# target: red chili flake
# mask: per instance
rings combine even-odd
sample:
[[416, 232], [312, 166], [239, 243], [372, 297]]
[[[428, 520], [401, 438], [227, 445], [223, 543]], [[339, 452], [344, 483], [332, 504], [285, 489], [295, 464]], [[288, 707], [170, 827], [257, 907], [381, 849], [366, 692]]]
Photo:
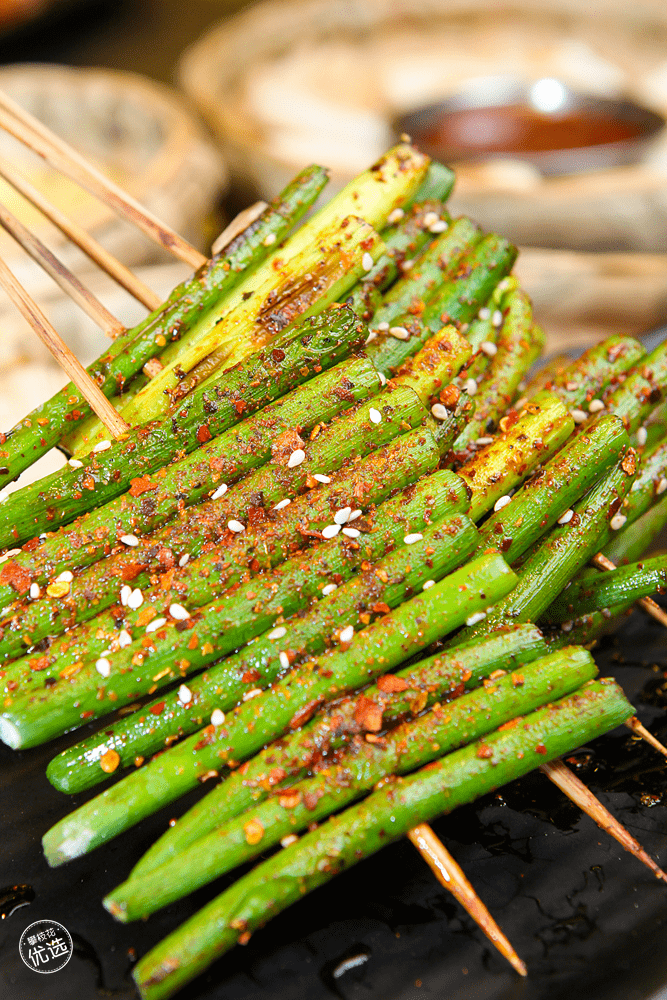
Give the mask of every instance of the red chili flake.
[[19, 594], [25, 593], [29, 589], [31, 582], [31, 575], [28, 570], [12, 560], [4, 564], [0, 573], [0, 581], [4, 584], [8, 584]]
[[149, 710], [151, 713], [157, 716], [160, 715], [165, 707], [165, 703], [166, 702], [162, 701], [151, 707]]
[[517, 726], [521, 718], [515, 718], [508, 721], [498, 727], [498, 731], [504, 731], [509, 730]]
[[634, 475], [637, 467], [636, 458], [636, 454], [633, 449], [629, 449], [621, 462], [621, 466], [624, 472], [628, 475]]
[[39, 538], [37, 537], [30, 540], [24, 544], [22, 548], [24, 552], [31, 552], [35, 550], [39, 546], [40, 542]]
[[136, 497], [141, 495], [146, 492], [154, 490], [158, 488], [158, 484], [151, 481], [149, 475], [145, 475], [140, 477], [136, 477], [130, 480], [130, 485], [129, 492], [131, 496]]
[[378, 602], [372, 606], [372, 612], [379, 614], [386, 614], [390, 612], [390, 607], [384, 602]]
[[147, 567], [147, 564], [144, 564], [136, 562], [128, 563], [122, 566], [120, 576], [123, 581], [131, 581]]
[[269, 785], [273, 785], [278, 784], [283, 781], [287, 777], [287, 773], [284, 769], [280, 767], [276, 767], [269, 773], [268, 780]]
[[439, 398], [441, 403], [446, 407], [450, 408], [456, 405], [461, 395], [460, 390], [455, 385], [450, 384], [441, 391]]
[[476, 756], [481, 759], [490, 759], [493, 755], [493, 748], [489, 746], [484, 744], [480, 744], [477, 749]]
[[274, 362], [278, 363], [284, 360], [285, 356], [285, 352], [281, 349], [275, 347], [272, 351], [272, 355]]
[[377, 681], [377, 686], [383, 693], [395, 693], [403, 691], [408, 688], [407, 682], [402, 678], [390, 674], [386, 674], [379, 677]]
[[15, 680], [10, 680], [7, 684], [6, 686], [9, 691], [15, 691], [18, 686], [18, 682]]
[[547, 749], [545, 745], [541, 743], [535, 747], [536, 754], [537, 753], [538, 753], [542, 755], [546, 755], [547, 753]]
[[247, 406], [246, 401], [242, 400], [235, 400], [234, 405], [237, 415], [242, 415], [245, 410]]
[[251, 683], [257, 681], [260, 677], [259, 671], [255, 669], [250, 670], [245, 672], [242, 676], [242, 683]]
[[296, 729], [303, 725], [309, 720], [320, 705], [324, 701], [324, 697], [322, 695], [310, 702], [295, 714], [290, 721], [289, 726], [290, 729]]
[[95, 714], [93, 710], [88, 710], [81, 713], [81, 717], [82, 719], [86, 719], [90, 718]]
[[370, 699], [363, 695], [360, 695], [357, 700], [354, 712], [354, 721], [362, 729], [376, 732], [382, 729], [382, 708]]
[[83, 488], [93, 492], [95, 488], [95, 482], [92, 476], [86, 473], [83, 480]]
[[284, 808], [289, 809], [295, 808], [301, 800], [301, 792], [296, 789], [292, 790], [288, 790], [279, 797], [279, 805]]
[[197, 431], [196, 437], [200, 444], [206, 443], [207, 441], [211, 440], [212, 436], [208, 426], [206, 425], [201, 425]]

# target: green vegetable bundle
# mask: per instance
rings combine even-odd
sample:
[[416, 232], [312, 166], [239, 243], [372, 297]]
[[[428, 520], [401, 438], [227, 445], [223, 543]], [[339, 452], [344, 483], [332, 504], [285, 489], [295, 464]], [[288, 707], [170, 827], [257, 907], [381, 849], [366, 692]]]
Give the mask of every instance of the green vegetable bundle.
[[[57, 442], [73, 456], [64, 470], [10, 495], [0, 506], [0, 605], [0, 737], [13, 748], [30, 748], [103, 716], [106, 724], [53, 759], [46, 774], [57, 789], [72, 794], [120, 776], [44, 834], [45, 857], [54, 866], [91, 851], [206, 781], [215, 786], [152, 847], [104, 903], [120, 920], [141, 918], [281, 843], [285, 846], [252, 869], [140, 961], [134, 976], [145, 998], [169, 997], [222, 953], [301, 896], [416, 825], [485, 793], [629, 719], [633, 707], [576, 642], [590, 642], [635, 600], [661, 589], [667, 580], [666, 558], [641, 559], [656, 530], [667, 522], [667, 442], [655, 426], [667, 383], [667, 345], [647, 355], [639, 342], [618, 335], [526, 383], [545, 340], [512, 270], [516, 248], [445, 209], [453, 175], [402, 143], [289, 236], [325, 183], [321, 167], [305, 170], [251, 226], [90, 369], [132, 428], [122, 441], [111, 442], [70, 386], [2, 437], [3, 485]], [[602, 573], [587, 564], [600, 550], [622, 566]]]

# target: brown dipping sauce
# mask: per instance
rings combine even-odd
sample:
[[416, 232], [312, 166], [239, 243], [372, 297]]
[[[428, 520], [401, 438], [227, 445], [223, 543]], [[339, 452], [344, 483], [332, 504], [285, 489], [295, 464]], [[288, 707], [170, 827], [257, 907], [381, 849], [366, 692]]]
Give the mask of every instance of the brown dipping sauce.
[[544, 114], [526, 105], [507, 105], [465, 109], [444, 113], [439, 121], [414, 138], [425, 146], [441, 151], [451, 158], [483, 153], [512, 153], [521, 154], [580, 148], [637, 139], [642, 133], [641, 123], [600, 116], [593, 116], [582, 111], [575, 111], [558, 114]]

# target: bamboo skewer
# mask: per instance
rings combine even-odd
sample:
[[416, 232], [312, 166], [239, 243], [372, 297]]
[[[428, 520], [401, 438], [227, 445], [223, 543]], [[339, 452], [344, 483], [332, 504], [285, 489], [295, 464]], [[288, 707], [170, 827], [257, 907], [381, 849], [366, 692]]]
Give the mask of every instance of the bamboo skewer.
[[439, 882], [449, 891], [474, 919], [477, 924], [491, 942], [521, 976], [527, 976], [527, 968], [494, 920], [487, 908], [479, 898], [461, 868], [433, 831], [428, 824], [419, 824], [409, 831], [407, 835], [434, 873]]
[[214, 255], [219, 253], [227, 247], [235, 238], [246, 230], [252, 223], [256, 221], [269, 205], [264, 201], [257, 201], [252, 205], [238, 213], [225, 228], [216, 239], [211, 246], [211, 251]]
[[[648, 614], [665, 627], [667, 627], [667, 614], [652, 598], [647, 597], [639, 599], [636, 603], [640, 605]], [[591, 561], [597, 568], [609, 571], [617, 568], [616, 564], [601, 553], [597, 553]]]
[[0, 202], [0, 224], [38, 264], [42, 267], [76, 304], [108, 335], [113, 338], [124, 332], [124, 326], [79, 280], [61, 261], [4, 206]]
[[598, 826], [617, 840], [623, 848], [631, 853], [654, 873], [656, 877], [667, 882], [667, 874], [656, 864], [631, 835], [596, 798], [579, 778], [559, 759], [542, 765], [540, 769], [551, 781], [596, 822]]
[[667, 748], [661, 743], [657, 739], [649, 730], [644, 727], [635, 715], [624, 723], [634, 734], [642, 739], [663, 755], [667, 757]]
[[173, 230], [159, 220], [76, 151], [0, 90], [0, 126], [56, 168], [86, 189], [142, 230], [146, 235], [168, 251], [194, 268], [199, 268], [207, 259]]
[[117, 438], [127, 433], [129, 427], [116, 411], [73, 354], [3, 260], [0, 257], [0, 283], [5, 289], [11, 299], [70, 378], [77, 386], [91, 407], [113, 436]]
[[0, 176], [13, 186], [18, 192], [32, 204], [92, 260], [138, 301], [151, 311], [156, 310], [162, 303], [161, 298], [147, 286], [80, 226], [68, 217], [55, 206], [23, 176], [8, 165], [0, 161]]

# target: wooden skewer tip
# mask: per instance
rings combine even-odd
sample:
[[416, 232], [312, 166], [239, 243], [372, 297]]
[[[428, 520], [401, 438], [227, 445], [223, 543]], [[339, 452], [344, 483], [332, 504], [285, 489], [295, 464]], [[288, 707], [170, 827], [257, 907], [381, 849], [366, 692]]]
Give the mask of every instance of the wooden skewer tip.
[[641, 723], [637, 717], [633, 716], [625, 722], [626, 727], [630, 729], [635, 735], [641, 738], [659, 752], [667, 758], [667, 748], [647, 729]]
[[667, 882], [667, 875], [647, 853], [629, 832], [606, 808], [590, 791], [582, 781], [559, 759], [541, 765], [540, 770], [569, 798], [577, 805], [602, 829], [616, 839], [618, 843], [651, 870], [656, 877]]
[[427, 863], [440, 883], [451, 893], [473, 918], [483, 932], [495, 947], [521, 976], [528, 976], [527, 968], [497, 924], [458, 864], [436, 835], [428, 824], [420, 824], [408, 832], [408, 837]]

